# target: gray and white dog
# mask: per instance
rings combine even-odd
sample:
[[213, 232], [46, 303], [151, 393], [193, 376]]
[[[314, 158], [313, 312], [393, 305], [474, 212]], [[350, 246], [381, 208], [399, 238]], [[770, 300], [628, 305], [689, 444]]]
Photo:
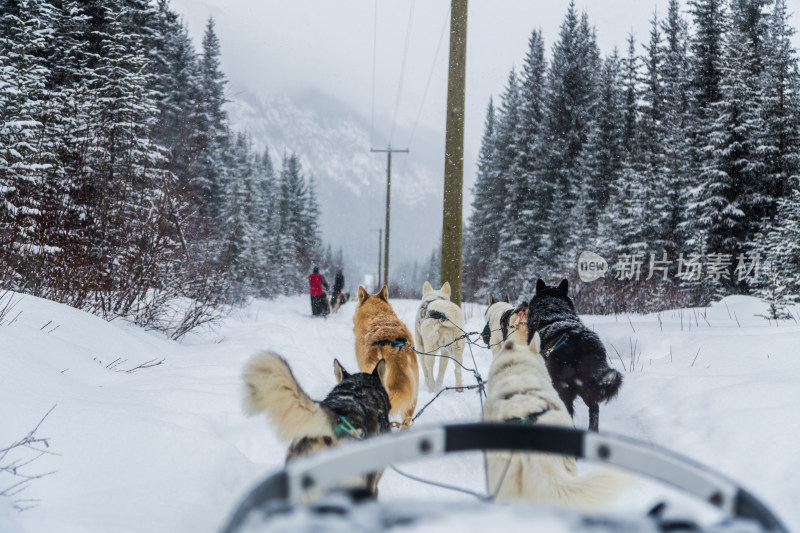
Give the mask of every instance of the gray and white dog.
[[[390, 402], [385, 387], [386, 363], [381, 359], [371, 373], [349, 374], [341, 365], [338, 360], [334, 360], [334, 372], [338, 383], [323, 400], [318, 402], [311, 399], [300, 386], [284, 359], [272, 353], [264, 353], [254, 357], [247, 365], [244, 374], [245, 389], [244, 408], [245, 414], [252, 415], [262, 412], [266, 413], [280, 437], [291, 441], [287, 454], [287, 461], [334, 446], [345, 440], [367, 438], [390, 430], [389, 418]], [[377, 484], [383, 472], [374, 472], [346, 484], [365, 486], [373, 495], [377, 495]]]
[[[464, 320], [461, 308], [450, 300], [451, 290], [449, 282], [445, 282], [439, 290], [434, 290], [427, 280], [423, 286], [423, 296], [416, 316], [414, 337], [428, 390], [432, 392], [442, 389], [444, 376], [450, 358], [454, 359], [454, 367], [456, 386], [461, 390], [462, 384], [461, 367], [463, 352], [466, 342], [464, 336]], [[434, 379], [434, 366], [437, 358], [439, 359], [438, 376]], [[434, 356], [438, 351], [442, 356]]]

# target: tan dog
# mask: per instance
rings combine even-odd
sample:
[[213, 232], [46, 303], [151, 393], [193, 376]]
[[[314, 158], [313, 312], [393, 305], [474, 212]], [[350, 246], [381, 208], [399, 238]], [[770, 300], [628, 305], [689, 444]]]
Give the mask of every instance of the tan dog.
[[[434, 290], [427, 280], [423, 286], [423, 295], [415, 322], [415, 336], [416, 348], [420, 358], [427, 387], [430, 392], [438, 391], [442, 388], [444, 376], [450, 358], [454, 359], [454, 366], [456, 386], [460, 392], [462, 387], [461, 370], [462, 357], [465, 344], [464, 333], [464, 320], [461, 308], [450, 300], [451, 290], [449, 282], [445, 282], [440, 290]], [[438, 376], [434, 379], [434, 368], [436, 359], [439, 359]], [[434, 354], [441, 350], [441, 356], [426, 355], [422, 353]]]
[[[524, 500], [590, 509], [600, 507], [613, 500], [633, 479], [623, 473], [605, 468], [598, 468], [584, 475], [578, 475], [576, 461], [573, 457], [566, 457], [550, 454], [510, 452], [493, 452], [486, 455], [490, 490], [497, 491], [498, 500]], [[539, 333], [535, 333], [530, 344], [526, 344], [527, 332], [517, 330], [501, 343], [501, 348], [494, 358], [489, 372], [487, 397], [484, 410], [485, 420], [521, 424], [543, 424], [556, 426], [573, 427], [571, 417], [553, 385], [540, 350]]]
[[419, 371], [416, 353], [411, 345], [413, 338], [405, 324], [398, 318], [388, 300], [388, 290], [385, 285], [377, 294], [371, 295], [361, 285], [358, 290], [358, 303], [353, 318], [354, 325], [356, 358], [361, 372], [371, 372], [381, 359], [385, 359], [387, 368], [385, 382], [391, 405], [391, 415], [402, 420], [404, 425], [409, 426], [416, 407], [419, 383]]

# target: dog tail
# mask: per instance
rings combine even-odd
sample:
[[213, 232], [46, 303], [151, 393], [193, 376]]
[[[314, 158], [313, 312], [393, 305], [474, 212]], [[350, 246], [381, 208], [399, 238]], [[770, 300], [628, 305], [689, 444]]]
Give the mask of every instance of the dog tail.
[[251, 416], [261, 412], [265, 412], [281, 438], [288, 440], [292, 440], [308, 436], [333, 436], [329, 415], [322, 406], [309, 397], [297, 382], [285, 360], [273, 353], [263, 353], [250, 360], [245, 369], [244, 377], [245, 387], [245, 395], [243, 409], [246, 415]]
[[561, 482], [554, 487], [555, 503], [587, 510], [598, 509], [610, 503], [626, 488], [633, 484], [633, 478], [623, 472], [601, 467], [581, 476], [565, 473], [561, 478]]
[[522, 477], [523, 493], [533, 500], [586, 510], [596, 510], [610, 503], [625, 489], [634, 484], [634, 478], [624, 472], [603, 467], [599, 467], [584, 475], [576, 475], [575, 470], [575, 463], [565, 467], [569, 460], [559, 456], [522, 454], [522, 461], [534, 461], [538, 463], [533, 467], [525, 469], [527, 476]]
[[614, 398], [617, 394], [622, 384], [623, 378], [622, 374], [617, 370], [606, 367], [595, 375], [595, 382], [598, 394], [598, 401], [604, 401], [606, 402]]

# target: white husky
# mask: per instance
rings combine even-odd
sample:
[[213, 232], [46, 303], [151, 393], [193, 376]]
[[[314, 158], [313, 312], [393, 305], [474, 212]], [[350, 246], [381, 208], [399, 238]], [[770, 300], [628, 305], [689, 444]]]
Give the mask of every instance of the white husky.
[[[598, 468], [582, 476], [577, 475], [576, 458], [548, 454], [509, 452], [493, 452], [488, 454], [488, 470], [490, 490], [497, 492], [498, 499], [513, 500], [527, 500], [541, 503], [565, 505], [587, 509], [597, 508], [611, 501], [630, 482], [630, 478], [623, 473], [605, 468]], [[537, 423], [559, 426], [573, 427], [571, 416], [553, 386], [540, 351], [540, 339], [537, 331], [530, 344], [526, 344], [527, 331], [515, 331], [502, 345], [491, 365], [488, 380], [488, 390], [484, 413], [486, 420], [514, 423]]]
[[[462, 311], [459, 306], [450, 301], [451, 289], [449, 282], [445, 282], [440, 290], [433, 290], [431, 284], [426, 281], [423, 286], [423, 295], [415, 322], [415, 341], [417, 351], [432, 354], [440, 351], [442, 356], [425, 355], [419, 354], [426, 383], [429, 391], [433, 392], [442, 388], [444, 376], [450, 357], [454, 359], [456, 386], [462, 388], [461, 369], [462, 356], [465, 345], [465, 338], [455, 340], [464, 334], [464, 320]], [[439, 359], [438, 376], [434, 381], [433, 369], [436, 359]]]
[[489, 304], [484, 314], [486, 324], [482, 336], [487, 345], [495, 356], [499, 352], [505, 339], [515, 330], [523, 330], [527, 333], [527, 325], [525, 317], [525, 309], [520, 306], [515, 307], [508, 302], [508, 298], [505, 300], [497, 301], [490, 295]]

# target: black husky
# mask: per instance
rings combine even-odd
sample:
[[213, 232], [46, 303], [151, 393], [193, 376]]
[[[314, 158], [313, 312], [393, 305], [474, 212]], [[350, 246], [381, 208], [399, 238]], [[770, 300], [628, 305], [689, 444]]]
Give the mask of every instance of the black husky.
[[[322, 401], [316, 402], [307, 395], [296, 381], [287, 363], [280, 357], [269, 352], [257, 356], [250, 361], [245, 369], [244, 380], [246, 385], [245, 412], [250, 415], [265, 411], [280, 436], [292, 441], [287, 454], [287, 461], [333, 446], [346, 439], [362, 439], [390, 430], [389, 420], [390, 402], [385, 387], [386, 364], [382, 359], [371, 373], [349, 374], [336, 359], [333, 367], [338, 383]], [[374, 472], [365, 476], [365, 486], [377, 496], [377, 484], [382, 472]]]
[[597, 432], [599, 425], [599, 403], [615, 397], [622, 383], [622, 374], [608, 366], [606, 351], [598, 335], [581, 322], [568, 295], [568, 282], [565, 278], [557, 287], [547, 285], [539, 278], [536, 288], [536, 293], [528, 304], [528, 342], [536, 331], [540, 332], [542, 352], [554, 386], [567, 408], [570, 415], [574, 415], [573, 403], [576, 396], [580, 396], [589, 408], [589, 429]]

